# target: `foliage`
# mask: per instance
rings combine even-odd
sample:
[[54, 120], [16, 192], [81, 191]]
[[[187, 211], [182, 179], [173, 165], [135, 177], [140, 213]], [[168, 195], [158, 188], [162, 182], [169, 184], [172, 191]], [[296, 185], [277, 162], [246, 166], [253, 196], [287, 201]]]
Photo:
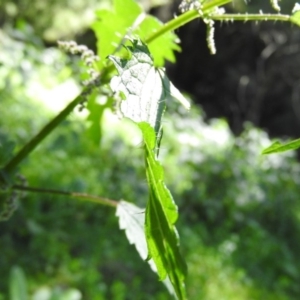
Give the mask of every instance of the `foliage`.
[[[145, 214], [144, 235], [148, 251], [147, 258], [160, 277], [179, 299], [186, 299], [185, 282], [186, 265], [179, 248], [179, 238], [174, 225], [178, 217], [177, 207], [166, 184], [165, 172], [158, 158], [162, 137], [162, 119], [167, 99], [175, 108], [174, 141], [169, 144], [170, 150], [163, 160], [171, 159], [165, 170], [172, 169], [170, 187], [174, 184], [174, 195], [178, 194], [178, 203], [185, 221], [191, 225], [205, 219], [206, 224], [195, 226], [195, 231], [199, 230], [202, 236], [203, 243], [220, 246], [222, 251], [230, 253], [231, 263], [245, 270], [245, 274], [232, 277], [238, 281], [248, 277], [254, 278], [247, 295], [261, 295], [266, 287], [279, 289], [278, 299], [299, 295], [299, 288], [293, 283], [299, 279], [296, 257], [299, 246], [299, 225], [297, 214], [299, 207], [295, 200], [298, 185], [292, 182], [284, 167], [295, 163], [284, 159], [275, 165], [273, 160], [265, 160], [266, 169], [253, 153], [258, 153], [254, 140], [249, 140], [254, 130], [246, 132], [244, 137], [235, 141], [228, 132], [226, 145], [219, 136], [215, 139], [216, 144], [206, 154], [204, 146], [202, 156], [192, 151], [194, 146], [192, 141], [199, 146], [200, 136], [189, 133], [189, 122], [199, 127], [192, 115], [185, 119], [171, 99], [175, 96], [187, 107], [188, 103], [168, 79], [163, 70], [155, 67], [163, 65], [165, 60], [174, 61], [174, 50], [179, 50], [173, 30], [196, 18], [202, 18], [207, 25], [207, 42], [212, 54], [216, 51], [214, 43], [214, 21], [249, 20], [280, 20], [299, 24], [299, 11], [296, 5], [292, 15], [272, 14], [226, 14], [220, 7], [232, 1], [226, 0], [201, 1], [183, 1], [181, 6], [183, 14], [164, 25], [146, 14], [131, 0], [122, 1], [116, 0], [111, 11], [101, 10], [96, 14], [100, 20], [94, 23], [93, 28], [98, 38], [99, 62], [89, 61], [84, 52], [80, 52], [87, 65], [86, 74], [92, 75], [81, 93], [36, 134], [44, 118], [32, 118], [32, 103], [21, 101], [18, 106], [30, 108], [27, 118], [21, 113], [27, 127], [20, 120], [14, 121], [6, 111], [1, 125], [4, 140], [1, 144], [1, 205], [9, 199], [11, 190], [18, 192], [17, 196], [22, 199], [22, 191], [35, 192], [70, 197], [115, 207], [120, 218], [120, 228], [125, 230], [130, 242], [134, 243], [139, 252], [141, 248], [136, 236], [141, 233], [140, 222], [136, 231], [132, 230], [135, 218], [131, 216], [124, 226], [124, 201], [117, 201], [98, 196], [80, 193], [87, 191], [117, 199], [124, 198], [146, 208]], [[87, 204], [86, 213], [80, 212], [84, 204], [53, 203], [53, 196], [45, 196], [43, 202], [27, 195], [17, 213], [18, 221], [5, 224], [3, 228], [3, 241], [13, 249], [18, 249], [17, 245], [27, 244], [28, 252], [38, 253], [44, 244], [48, 245], [30, 267], [30, 273], [39, 278], [43, 272], [38, 271], [46, 260], [49, 264], [43, 267], [44, 273], [53, 278], [54, 291], [57, 283], [78, 283], [85, 296], [96, 299], [120, 297], [126, 299], [125, 290], [130, 281], [125, 270], [130, 269], [125, 261], [129, 257], [121, 256], [122, 249], [112, 246], [121, 238], [117, 233], [113, 238], [109, 231], [99, 227], [99, 217], [105, 218], [110, 208], [105, 208], [100, 212]], [[131, 152], [114, 137], [105, 146], [104, 127], [98, 128], [108, 109], [114, 108], [122, 115], [132, 120], [141, 131], [143, 150], [136, 161]], [[95, 253], [102, 249], [107, 258], [100, 268], [107, 268], [106, 261], [111, 263], [117, 258], [122, 270], [118, 281], [115, 271], [112, 278], [103, 278], [92, 268], [84, 274], [77, 271], [83, 267], [97, 265], [97, 257], [92, 255], [91, 261], [72, 259], [75, 254], [89, 252], [85, 247], [92, 247]], [[87, 125], [69, 124], [66, 118], [77, 105], [86, 102], [90, 97], [88, 121], [93, 140], [79, 138]], [[25, 289], [25, 277], [21, 268], [12, 268], [11, 297], [15, 297], [20, 289]], [[277, 220], [269, 211], [275, 207], [282, 223], [295, 232], [291, 240], [286, 239], [287, 228], [283, 226], [280, 231], [273, 232], [273, 225]], [[273, 186], [275, 181], [285, 192], [290, 186], [291, 192], [285, 214], [281, 212], [282, 200], [278, 198], [278, 192]], [[20, 87], [14, 95], [9, 85], [3, 85], [1, 92], [5, 97], [11, 94], [20, 99], [20, 95], [30, 98], [29, 89]], [[18, 250], [11, 251], [8, 247], [3, 255], [11, 259], [1, 262], [2, 268], [7, 274], [10, 268], [9, 263], [18, 259]], [[19, 81], [14, 83], [13, 78], [20, 78], [20, 72], [12, 72], [7, 59], [3, 59], [4, 71], [13, 74], [7, 79], [10, 85], [22, 86]], [[254, 266], [247, 265], [247, 261], [255, 261], [256, 256], [268, 271], [268, 263], [273, 267], [262, 277]], [[45, 189], [28, 187], [17, 179], [16, 173], [19, 166], [29, 181]], [[157, 299], [168, 297], [159, 288], [149, 285], [149, 294]], [[70, 192], [48, 189], [49, 182], [59, 187], [75, 188], [78, 192]], [[82, 239], [65, 244], [73, 236], [65, 233], [69, 230], [73, 232], [79, 231]], [[275, 253], [273, 259], [279, 254], [284, 257], [284, 264], [277, 262], [272, 265], [269, 253]], [[16, 230], [16, 242], [7, 233], [19, 223], [23, 224]], [[94, 293], [88, 289], [101, 279], [104, 284]], [[207, 163], [211, 172], [196, 172], [199, 162], [204, 169]], [[141, 183], [144, 172], [148, 185], [148, 201], [145, 201], [146, 185]], [[96, 93], [102, 94], [106, 100], [103, 105], [96, 102]], [[37, 146], [41, 146], [31, 156], [29, 163], [20, 164]], [[89, 234], [84, 225], [85, 221], [98, 230]], [[257, 248], [266, 239], [269, 244], [257, 255]], [[44, 220], [43, 215], [48, 209], [54, 207], [54, 213]], [[101, 158], [94, 142], [101, 137]], [[147, 298], [138, 292], [129, 294], [131, 298]], [[47, 140], [43, 141], [59, 124], [61, 128]], [[18, 152], [13, 152], [11, 136], [15, 138]], [[251, 241], [236, 238], [237, 232], [242, 236], [251, 236]], [[18, 137], [18, 129], [33, 126]], [[257, 202], [263, 208], [260, 213], [254, 212]], [[17, 131], [9, 135], [10, 122]], [[113, 226], [117, 221], [107, 218], [106, 222]], [[281, 7], [273, 0], [272, 5], [277, 11]], [[61, 263], [61, 250], [64, 246], [66, 251]], [[31, 167], [35, 159], [39, 161], [41, 156], [43, 161]], [[296, 179], [300, 169], [296, 167], [293, 171]], [[29, 135], [34, 137], [22, 147]], [[68, 68], [61, 67], [68, 75], [61, 78], [69, 77]], [[274, 181], [274, 172], [278, 167], [278, 175]], [[84, 144], [73, 147], [79, 140]], [[73, 220], [71, 228], [68, 222], [63, 220]], [[95, 232], [99, 235], [99, 240], [95, 241]], [[34, 290], [38, 287], [33, 284], [29, 289]], [[95, 168], [96, 161], [102, 170]], [[200, 202], [197, 195], [204, 195]], [[66, 150], [58, 150], [62, 144]], [[116, 76], [113, 66], [119, 71]], [[250, 288], [253, 283], [259, 288]], [[190, 241], [190, 247], [197, 249]], [[135, 273], [131, 278], [139, 278]], [[145, 166], [140, 162], [145, 159]], [[116, 189], [116, 182], [121, 185]]]

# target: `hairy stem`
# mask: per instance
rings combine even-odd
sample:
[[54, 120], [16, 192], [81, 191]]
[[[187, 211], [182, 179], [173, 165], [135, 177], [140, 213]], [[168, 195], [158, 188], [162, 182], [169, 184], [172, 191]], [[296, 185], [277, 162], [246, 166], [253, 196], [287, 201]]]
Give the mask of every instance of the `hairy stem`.
[[[168, 22], [157, 31], [155, 32], [151, 35], [145, 40], [146, 43], [150, 43], [161, 36], [167, 32], [176, 30], [176, 29], [197, 18], [201, 17], [200, 13], [196, 10], [191, 10], [175, 18]], [[209, 12], [212, 8], [220, 6], [227, 4], [231, 2], [231, 0], [214, 0], [204, 4], [201, 10], [203, 14], [205, 14]]]
[[290, 21], [290, 15], [276, 14], [224, 14], [222, 15], [212, 15], [209, 17], [213, 20], [220, 21], [245, 21], [243, 22], [250, 21]]
[[92, 202], [104, 205], [114, 207], [118, 207], [116, 206], [120, 203], [118, 201], [109, 199], [104, 197], [101, 197], [84, 193], [72, 192], [63, 191], [59, 190], [51, 189], [47, 189], [32, 187], [28, 187], [20, 185], [14, 185], [13, 184], [12, 189], [24, 191], [28, 192], [41, 193], [45, 193], [59, 195], [66, 196], [74, 198], [77, 198], [84, 201]]

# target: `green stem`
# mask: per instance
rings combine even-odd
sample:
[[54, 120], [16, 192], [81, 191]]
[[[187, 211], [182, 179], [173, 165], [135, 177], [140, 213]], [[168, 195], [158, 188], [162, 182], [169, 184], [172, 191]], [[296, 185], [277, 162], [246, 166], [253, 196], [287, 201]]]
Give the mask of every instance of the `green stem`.
[[54, 194], [59, 195], [71, 197], [81, 199], [81, 200], [100, 204], [113, 207], [117, 207], [119, 203], [118, 201], [113, 200], [106, 198], [88, 194], [85, 193], [69, 192], [59, 190], [51, 189], [45, 189], [33, 187], [29, 187], [18, 185], [13, 185], [11, 189], [25, 191], [27, 192], [44, 193]]
[[276, 14], [233, 14], [213, 15], [213, 14], [209, 17], [213, 20], [220, 21], [290, 21], [290, 15]]
[[[157, 31], [155, 32], [151, 35], [145, 40], [146, 44], [150, 43], [167, 32], [176, 30], [176, 29], [197, 18], [201, 17], [201, 14], [196, 10], [191, 10], [175, 18], [168, 22]], [[208, 2], [210, 3], [205, 3], [201, 9], [202, 13], [205, 14], [209, 12], [212, 8], [220, 6], [227, 4], [231, 2], [231, 0], [215, 0], [213, 1]]]
[[39, 133], [32, 138], [28, 143], [24, 145], [16, 155], [6, 164], [2, 170], [2, 174], [5, 174], [8, 178], [10, 175], [20, 162], [26, 158], [41, 142], [43, 140], [53, 131], [80, 102], [82, 100], [82, 96], [86, 91], [84, 90], [80, 95], [75, 98], [72, 102], [67, 105], [63, 111], [62, 111], [53, 119], [41, 129]]

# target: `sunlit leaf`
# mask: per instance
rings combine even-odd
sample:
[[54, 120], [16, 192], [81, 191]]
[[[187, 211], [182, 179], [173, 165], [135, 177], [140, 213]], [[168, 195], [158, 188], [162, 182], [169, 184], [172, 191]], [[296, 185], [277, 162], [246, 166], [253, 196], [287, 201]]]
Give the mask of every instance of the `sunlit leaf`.
[[290, 142], [283, 144], [277, 141], [262, 151], [262, 154], [269, 154], [283, 152], [291, 150], [295, 150], [299, 148], [300, 148], [300, 139], [297, 139]]
[[134, 39], [133, 46], [126, 47], [131, 54], [131, 59], [124, 59], [114, 56], [109, 56], [109, 59], [112, 60], [118, 71], [119, 75], [112, 78], [110, 85], [113, 91], [120, 94], [120, 93], [127, 99], [120, 102], [120, 110], [122, 114], [135, 122], [148, 122], [155, 130], [157, 134], [159, 132], [161, 120], [165, 107], [165, 101], [169, 98], [175, 97], [182, 103], [184, 102], [185, 106], [189, 106], [189, 104], [178, 90], [174, 87], [165, 74], [163, 69], [156, 69], [153, 65], [153, 59], [146, 45], [139, 41]]
[[[164, 66], [166, 60], [171, 62], [175, 62], [176, 58], [174, 52], [175, 51], [180, 51], [181, 49], [179, 45], [178, 46], [179, 38], [172, 32], [168, 31], [168, 32], [158, 38], [154, 41], [149, 44], [149, 49], [154, 59], [154, 65], [158, 67], [160, 66]], [[154, 32], [159, 30], [163, 25], [161, 21], [154, 17], [148, 15], [135, 32], [137, 33], [142, 40], [146, 38]]]
[[[134, 0], [114, 0], [112, 10], [100, 10], [96, 12], [97, 20], [92, 27], [97, 37], [97, 42], [98, 54], [101, 59], [99, 63], [101, 69], [105, 64], [105, 58], [109, 55], [113, 54], [117, 51], [121, 51], [125, 36], [130, 36], [137, 34], [142, 40], [146, 38], [155, 31], [162, 27], [164, 24], [154, 17], [146, 14], [143, 12], [141, 7]], [[178, 40], [177, 36], [173, 32], [168, 32], [152, 42], [150, 46], [151, 52], [154, 57], [154, 66], [163, 66], [166, 59], [172, 62], [175, 62], [174, 50], [179, 51]]]
[[300, 5], [297, 3], [296, 2], [294, 9], [293, 8], [293, 13], [291, 17], [290, 16], [290, 21], [295, 24], [299, 26], [300, 26]]
[[[146, 260], [148, 256], [147, 242], [145, 236], [145, 210], [138, 207], [132, 203], [121, 200], [117, 206], [116, 215], [119, 220], [119, 226], [121, 230], [125, 230], [125, 233], [129, 243], [134, 245], [139, 254], [143, 260]], [[175, 294], [174, 289], [168, 277], [163, 282], [166, 286], [171, 294]], [[148, 259], [148, 262], [152, 270], [157, 273], [157, 269], [153, 259]]]
[[153, 65], [153, 61], [147, 46], [139, 40], [133, 40], [133, 46], [127, 47], [131, 55], [130, 59], [123, 59], [113, 56], [108, 57], [115, 65], [119, 74], [112, 79], [110, 84], [113, 91], [121, 97], [120, 104], [120, 110], [123, 115], [138, 124], [143, 134], [145, 154], [146, 172], [149, 189], [149, 199], [146, 208], [145, 229], [148, 252], [148, 259], [153, 259], [157, 269], [160, 280], [169, 279], [179, 299], [185, 299], [185, 289], [184, 282], [186, 271], [186, 265], [184, 260], [179, 251], [179, 244], [177, 232], [174, 225], [178, 217], [177, 207], [173, 200], [172, 195], [165, 185], [163, 169], [156, 157], [158, 143], [157, 142], [161, 127], [161, 120], [165, 107], [166, 99], [171, 97], [171, 90], [175, 95], [177, 91], [183, 99], [183, 97], [178, 90], [174, 90], [170, 82], [162, 69], [156, 69]]

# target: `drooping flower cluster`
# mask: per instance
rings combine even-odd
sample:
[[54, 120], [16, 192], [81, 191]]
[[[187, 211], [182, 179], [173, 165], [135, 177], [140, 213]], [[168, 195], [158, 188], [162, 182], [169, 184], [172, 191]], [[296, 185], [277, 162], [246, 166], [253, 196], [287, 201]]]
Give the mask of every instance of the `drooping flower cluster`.
[[96, 69], [95, 66], [95, 62], [99, 60], [99, 56], [95, 55], [93, 51], [86, 46], [84, 45], [79, 45], [74, 41], [58, 41], [58, 46], [65, 51], [70, 53], [73, 54], [80, 54], [82, 60], [87, 67], [87, 73], [89, 74], [90, 78], [82, 83], [86, 86], [89, 85], [99, 85], [99, 73]]
[[199, 0], [183, 0], [180, 4], [178, 8], [181, 13], [188, 12], [186, 11], [193, 10], [200, 10], [201, 8], [201, 4]]

